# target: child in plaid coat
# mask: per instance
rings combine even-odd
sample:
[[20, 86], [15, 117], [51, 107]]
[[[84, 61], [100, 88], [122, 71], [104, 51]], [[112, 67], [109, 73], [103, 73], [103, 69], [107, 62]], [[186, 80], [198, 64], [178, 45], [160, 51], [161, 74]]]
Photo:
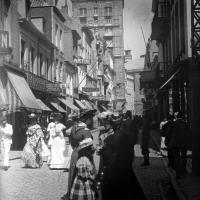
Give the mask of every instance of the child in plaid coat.
[[95, 178], [95, 168], [93, 162], [93, 155], [94, 151], [92, 147], [93, 147], [93, 142], [91, 138], [88, 138], [83, 140], [80, 144], [78, 148], [78, 151], [79, 157], [76, 164], [76, 176], [71, 189], [70, 194], [70, 200], [96, 200], [97, 198], [97, 194]]

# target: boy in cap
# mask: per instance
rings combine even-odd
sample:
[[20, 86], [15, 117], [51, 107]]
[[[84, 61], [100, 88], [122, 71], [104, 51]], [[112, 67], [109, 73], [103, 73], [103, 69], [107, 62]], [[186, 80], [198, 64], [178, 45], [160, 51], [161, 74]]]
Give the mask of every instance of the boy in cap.
[[12, 142], [12, 138], [13, 130], [12, 125], [8, 124], [7, 121], [6, 116], [1, 113], [0, 120], [0, 130], [1, 146], [1, 152], [3, 159], [3, 167], [5, 171], [8, 170], [9, 166], [9, 155], [10, 149]]

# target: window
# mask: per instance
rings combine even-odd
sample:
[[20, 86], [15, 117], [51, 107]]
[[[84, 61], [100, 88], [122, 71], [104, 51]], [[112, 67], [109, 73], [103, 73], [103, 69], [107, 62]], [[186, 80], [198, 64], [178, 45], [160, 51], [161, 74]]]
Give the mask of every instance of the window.
[[106, 24], [112, 24], [112, 18], [105, 18], [106, 22]]
[[49, 62], [49, 58], [46, 58], [47, 72], [47, 79], [51, 81], [52, 75], [52, 68]]
[[59, 82], [61, 82], [62, 84], [63, 80], [62, 82], [63, 78], [63, 64], [64, 63], [60, 62], [59, 73]]
[[112, 7], [106, 7], [105, 6], [104, 11], [105, 16], [109, 16], [112, 15]]
[[30, 69], [29, 68], [30, 72], [34, 73], [34, 50], [35, 52], [34, 48], [31, 47], [29, 51], [29, 57], [30, 61], [29, 59]]
[[25, 66], [24, 65], [25, 59], [25, 41], [23, 40], [21, 40], [21, 67]]
[[105, 29], [105, 33], [110, 34], [112, 33], [112, 28], [110, 28], [106, 27]]
[[41, 53], [39, 56], [39, 64], [40, 62], [39, 67], [39, 74], [37, 75], [44, 76], [44, 71], [43, 60], [43, 56]]
[[62, 41], [62, 30], [60, 30], [60, 37], [59, 40], [60, 38], [59, 43], [60, 50], [63, 50]]
[[80, 16], [83, 17], [85, 17], [87, 14], [87, 9], [85, 8], [80, 8], [79, 13], [80, 11]]
[[55, 44], [57, 48], [58, 46], [58, 25], [56, 23], [55, 28]]
[[87, 19], [85, 18], [80, 18], [80, 24], [85, 25], [87, 24]]
[[98, 15], [98, 8], [96, 7], [94, 7], [94, 15]]
[[55, 82], [59, 82], [59, 64], [58, 66], [59, 62], [57, 58], [56, 60], [55, 67], [56, 71], [55, 69]]

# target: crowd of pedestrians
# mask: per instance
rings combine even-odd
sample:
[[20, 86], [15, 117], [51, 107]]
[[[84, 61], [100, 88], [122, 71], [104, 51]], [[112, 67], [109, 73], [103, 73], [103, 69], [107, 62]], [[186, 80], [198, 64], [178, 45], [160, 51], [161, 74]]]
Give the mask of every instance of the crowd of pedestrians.
[[[97, 115], [97, 110], [84, 110], [79, 114], [70, 114], [66, 123], [62, 123], [62, 114], [58, 113], [51, 113], [45, 135], [38, 121], [38, 116], [32, 112], [29, 116], [29, 125], [26, 132], [27, 140], [22, 152], [21, 158], [26, 168], [41, 168], [45, 157], [50, 169], [69, 169], [68, 184], [68, 188], [66, 188], [66, 194], [60, 199], [69, 200], [97, 200], [100, 195], [102, 200], [119, 199], [146, 199], [133, 171], [132, 164], [134, 161], [134, 145], [137, 144], [139, 131], [142, 135], [142, 139], [141, 150], [144, 160], [141, 166], [146, 166], [150, 165], [149, 158], [149, 144], [151, 137], [150, 131], [154, 126], [152, 122], [150, 111], [145, 111], [142, 117], [136, 116], [133, 117], [131, 111], [124, 113], [105, 111]], [[170, 115], [160, 124], [161, 144], [161, 148], [166, 149], [168, 153], [168, 158], [169, 164], [175, 171], [178, 179], [185, 173], [186, 165], [186, 160], [188, 145], [188, 125], [183, 119], [181, 112], [175, 112], [174, 116]], [[0, 118], [1, 152], [3, 155], [3, 166], [6, 171], [9, 167], [9, 153], [13, 135], [12, 125], [8, 124], [6, 120], [6, 116], [1, 113]], [[99, 133], [97, 146], [94, 146], [93, 138], [91, 131], [94, 125], [94, 118], [99, 120], [94, 127], [101, 127]], [[100, 156], [100, 163], [97, 171], [93, 160], [94, 152]]]

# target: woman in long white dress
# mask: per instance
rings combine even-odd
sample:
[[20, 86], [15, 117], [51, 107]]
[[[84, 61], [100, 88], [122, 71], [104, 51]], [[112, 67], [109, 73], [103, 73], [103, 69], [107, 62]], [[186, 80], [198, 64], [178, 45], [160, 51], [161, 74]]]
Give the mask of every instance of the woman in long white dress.
[[67, 160], [67, 150], [65, 140], [63, 133], [63, 132], [66, 128], [60, 121], [62, 117], [62, 114], [58, 113], [55, 116], [55, 132], [53, 136], [52, 137], [51, 150], [51, 154], [50, 169], [66, 169], [67, 167], [66, 158]]

